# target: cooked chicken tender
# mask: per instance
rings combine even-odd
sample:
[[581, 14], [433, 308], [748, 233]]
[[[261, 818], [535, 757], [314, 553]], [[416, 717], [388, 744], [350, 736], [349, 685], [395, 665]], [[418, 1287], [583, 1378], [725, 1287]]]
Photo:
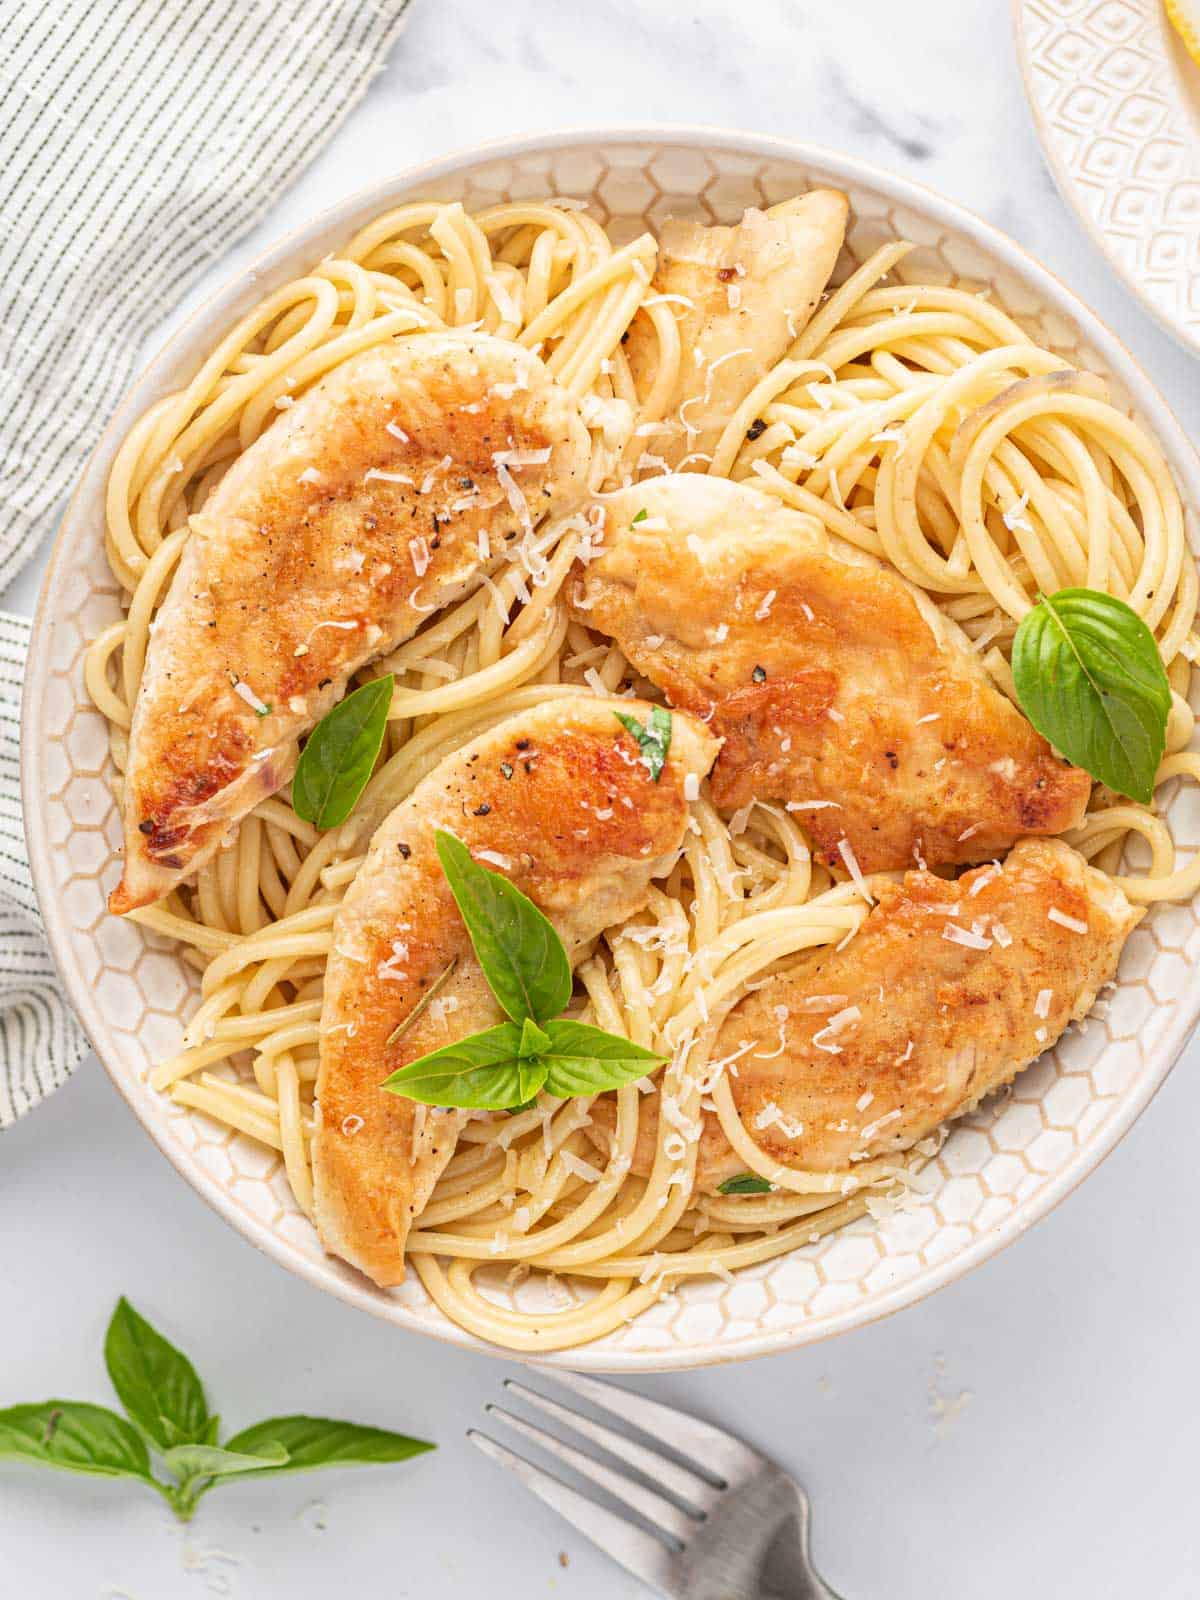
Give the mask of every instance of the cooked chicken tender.
[[[717, 746], [705, 729], [686, 715], [674, 715], [669, 755], [656, 782], [615, 712], [647, 721], [651, 708], [638, 701], [571, 697], [551, 701], [500, 724], [440, 764], [381, 825], [337, 915], [324, 988], [317, 1098], [321, 1112], [312, 1148], [317, 1226], [324, 1246], [386, 1286], [403, 1280], [405, 1238], [452, 1154], [464, 1113], [420, 1106], [379, 1087], [389, 1074], [428, 1052], [502, 1021], [435, 853], [434, 829], [453, 830], [480, 862], [507, 875], [553, 922], [574, 965], [597, 934], [641, 909], [652, 879], [671, 869], [688, 820], [687, 794], [708, 771]], [[454, 968], [400, 1039], [388, 1043], [453, 962]]]
[[916, 586], [767, 494], [725, 480], [673, 474], [639, 484], [603, 501], [603, 547], [568, 590], [576, 619], [616, 640], [629, 660], [675, 704], [704, 718], [724, 743], [710, 783], [716, 805], [735, 809], [755, 800], [785, 802], [825, 863], [843, 868], [851, 858], [863, 872], [988, 859], [1025, 834], [1057, 834], [1080, 822], [1091, 791], [1087, 774], [1064, 763], [988, 677], [971, 642]]
[[289, 780], [300, 738], [342, 695], [349, 676], [414, 633], [425, 617], [469, 591], [489, 565], [547, 513], [568, 506], [584, 489], [590, 445], [575, 401], [530, 353], [510, 342], [477, 335], [425, 333], [368, 350], [333, 369], [236, 460], [198, 515], [154, 627], [132, 725], [125, 789], [126, 867], [109, 907], [120, 914], [160, 898], [207, 861], [240, 818]]
[[[756, 384], [786, 353], [810, 320], [834, 268], [844, 238], [849, 204], [844, 194], [829, 190], [814, 190], [774, 215], [750, 208], [737, 226], [708, 226], [675, 218], [664, 223], [652, 293], [672, 296], [681, 347], [678, 379], [667, 402], [663, 429], [647, 437], [647, 452], [671, 466], [704, 469], [728, 421]], [[659, 364], [659, 340], [649, 320], [636, 319], [625, 347], [639, 392], [644, 398], [654, 386]]]
[[[727, 1016], [713, 1050], [714, 1060], [737, 1055], [728, 1084], [742, 1123], [757, 1147], [780, 1165], [823, 1173], [852, 1173], [863, 1160], [904, 1151], [1011, 1080], [1091, 1009], [1101, 986], [1114, 978], [1123, 944], [1144, 913], [1130, 905], [1117, 885], [1061, 841], [1024, 840], [1002, 864], [977, 867], [953, 882], [919, 870], [879, 887], [879, 900], [850, 944], [799, 959], [741, 1000]], [[707, 1192], [746, 1169], [714, 1113], [705, 1113], [698, 1158], [696, 1186]], [[654, 1160], [657, 1097], [643, 1102], [634, 1171], [646, 1174]], [[611, 1107], [595, 1107], [594, 1120], [612, 1122]]]

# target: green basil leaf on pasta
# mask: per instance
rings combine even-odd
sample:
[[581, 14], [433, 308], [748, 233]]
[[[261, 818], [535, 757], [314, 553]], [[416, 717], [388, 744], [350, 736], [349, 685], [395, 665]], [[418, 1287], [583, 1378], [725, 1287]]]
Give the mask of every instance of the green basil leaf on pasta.
[[0, 1459], [25, 1460], [61, 1470], [104, 1476], [127, 1476], [154, 1483], [146, 1442], [133, 1424], [109, 1409], [87, 1403], [61, 1400], [50, 1400], [0, 1409]]
[[282, 1447], [287, 1453], [286, 1463], [268, 1470], [289, 1473], [326, 1467], [393, 1463], [403, 1461], [436, 1448], [431, 1443], [387, 1430], [337, 1420], [298, 1415], [263, 1420], [227, 1440], [227, 1450], [252, 1455], [261, 1455], [270, 1447]]
[[518, 1063], [518, 1080], [521, 1099], [517, 1104], [527, 1106], [535, 1102], [547, 1080], [548, 1068], [544, 1059], [536, 1057], [521, 1059]]
[[521, 1026], [521, 1036], [517, 1054], [522, 1059], [535, 1058], [550, 1044], [550, 1036], [529, 1017], [526, 1017]]
[[210, 1420], [203, 1387], [189, 1359], [155, 1330], [122, 1296], [107, 1328], [104, 1349], [105, 1362], [111, 1381], [129, 1417], [155, 1445], [164, 1450], [205, 1440]]
[[504, 1110], [530, 1097], [521, 1090], [521, 1062], [518, 1056], [521, 1031], [514, 1023], [504, 1023], [438, 1049], [402, 1067], [385, 1079], [382, 1086], [391, 1092], [430, 1105], [459, 1108]]
[[1042, 597], [1021, 622], [1013, 642], [1012, 669], [1018, 700], [1033, 726], [1068, 759], [1107, 786], [1144, 804], [1152, 801], [1155, 776], [1164, 751], [1172, 694], [1153, 633], [1129, 606], [1112, 595], [1076, 587]]
[[333, 707], [312, 730], [299, 759], [292, 783], [292, 804], [298, 816], [323, 830], [340, 825], [350, 815], [370, 777], [383, 742], [395, 677], [388, 675], [362, 685]]
[[205, 1444], [183, 1444], [163, 1452], [163, 1459], [168, 1468], [182, 1480], [210, 1477], [225, 1477], [280, 1468], [288, 1463], [289, 1451], [277, 1441], [264, 1442], [261, 1447], [252, 1452]]
[[672, 718], [670, 712], [656, 705], [651, 711], [646, 726], [632, 715], [619, 712], [614, 713], [620, 724], [635, 738], [641, 753], [641, 758], [654, 782], [659, 782], [669, 751], [672, 733]]
[[543, 1057], [548, 1069], [545, 1086], [550, 1094], [562, 1099], [596, 1094], [642, 1078], [665, 1058], [626, 1039], [590, 1025], [566, 1019], [556, 1019], [545, 1024], [550, 1041]]
[[528, 1017], [539, 1023], [558, 1015], [570, 1000], [573, 980], [565, 948], [551, 923], [537, 907], [504, 876], [475, 862], [466, 846], [449, 831], [439, 828], [435, 834], [437, 851], [442, 868], [468, 930], [476, 954], [492, 992], [506, 1015], [519, 1025]]
[[773, 1187], [769, 1181], [756, 1174], [747, 1172], [730, 1178], [721, 1183], [718, 1187], [720, 1193], [729, 1196], [772, 1193]]

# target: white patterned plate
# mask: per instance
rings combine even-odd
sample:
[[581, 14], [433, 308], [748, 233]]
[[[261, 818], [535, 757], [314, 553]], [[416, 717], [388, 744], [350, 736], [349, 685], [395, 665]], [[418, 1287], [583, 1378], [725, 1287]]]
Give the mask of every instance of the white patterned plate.
[[1018, 58], [1041, 144], [1060, 191], [1128, 287], [1180, 343], [1200, 353], [1200, 68], [1191, 60], [1167, 18], [1162, 0], [1012, 0]]
[[[377, 213], [406, 199], [434, 195], [478, 206], [504, 198], [563, 193], [585, 197], [623, 239], [675, 212], [730, 222], [749, 204], [767, 204], [811, 185], [833, 184], [849, 191], [853, 215], [843, 273], [882, 242], [901, 234], [920, 246], [908, 269], [928, 279], [984, 285], [1043, 343], [1112, 378], [1115, 393], [1158, 435], [1189, 505], [1189, 535], [1195, 548], [1200, 465], [1163, 402], [1127, 352], [1067, 290], [1002, 235], [953, 204], [898, 178], [835, 154], [761, 137], [702, 129], [662, 127], [559, 134], [514, 140], [447, 158], [360, 193], [282, 241], [206, 304], [156, 358], [121, 407], [82, 478], [56, 542], [40, 602], [25, 693], [23, 795], [31, 859], [48, 932], [79, 1018], [114, 1081], [165, 1154], [226, 1219], [269, 1255], [322, 1288], [401, 1326], [481, 1349], [479, 1342], [441, 1317], [414, 1279], [387, 1292], [322, 1253], [314, 1232], [292, 1202], [280, 1163], [272, 1153], [149, 1090], [145, 1077], [153, 1062], [174, 1049], [196, 985], [169, 945], [106, 913], [105, 894], [119, 876], [120, 821], [109, 790], [106, 728], [83, 691], [85, 643], [119, 614], [116, 587], [106, 567], [102, 542], [104, 485], [119, 440], [147, 404], [187, 379], [230, 323], [269, 290], [306, 269]], [[842, 1233], [724, 1281], [693, 1282], [619, 1332], [557, 1359], [591, 1371], [667, 1369], [742, 1358], [826, 1338], [907, 1305], [983, 1260], [1042, 1216], [1111, 1151], [1162, 1082], [1196, 1019], [1200, 998], [1186, 980], [1200, 946], [1200, 914], [1184, 905], [1156, 911], [1130, 940], [1111, 1007], [1019, 1079], [1012, 1097], [958, 1125], [925, 1174], [919, 1205], [884, 1220], [863, 1219]], [[1184, 842], [1200, 844], [1200, 805], [1181, 793], [1168, 801], [1171, 824]], [[512, 1292], [527, 1306], [534, 1290], [527, 1284]]]

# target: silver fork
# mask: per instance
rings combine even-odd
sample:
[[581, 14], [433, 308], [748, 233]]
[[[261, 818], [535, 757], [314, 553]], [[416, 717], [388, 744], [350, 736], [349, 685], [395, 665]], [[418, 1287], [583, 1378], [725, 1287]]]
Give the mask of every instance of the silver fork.
[[728, 1433], [634, 1392], [557, 1369], [552, 1380], [631, 1426], [661, 1448], [653, 1448], [510, 1379], [503, 1385], [509, 1392], [633, 1470], [615, 1468], [518, 1415], [491, 1404], [484, 1409], [633, 1512], [638, 1521], [609, 1508], [477, 1430], [467, 1430], [472, 1443], [505, 1468], [619, 1564], [671, 1600], [840, 1600], [813, 1568], [809, 1554], [809, 1502], [804, 1490], [775, 1464]]

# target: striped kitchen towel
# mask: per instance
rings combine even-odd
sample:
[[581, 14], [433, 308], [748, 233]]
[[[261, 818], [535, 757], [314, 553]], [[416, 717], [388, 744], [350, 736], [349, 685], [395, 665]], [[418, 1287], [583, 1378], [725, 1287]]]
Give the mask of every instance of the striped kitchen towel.
[[[46, 536], [93, 443], [140, 363], [145, 339], [210, 263], [251, 227], [318, 151], [380, 70], [409, 0], [0, 0], [0, 587], [5, 587]], [[19, 695], [29, 627], [26, 619], [0, 612], [0, 1129], [65, 1081], [87, 1046], [62, 996], [42, 933], [26, 863], [17, 784]]]

